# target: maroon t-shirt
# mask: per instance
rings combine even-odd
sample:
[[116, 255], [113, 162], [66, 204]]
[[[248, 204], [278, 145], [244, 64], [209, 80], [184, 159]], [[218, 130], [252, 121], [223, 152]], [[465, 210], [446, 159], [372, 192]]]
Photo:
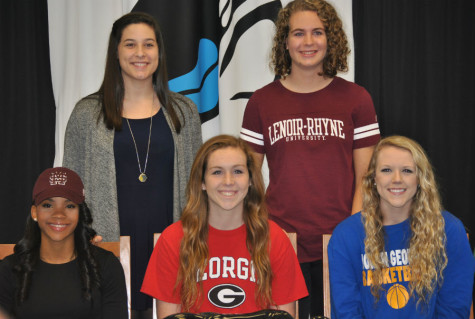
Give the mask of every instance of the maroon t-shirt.
[[249, 101], [244, 114], [241, 137], [252, 145], [255, 151], [266, 155], [269, 167], [269, 185], [267, 189], [267, 202], [272, 219], [288, 232], [298, 232], [298, 257], [300, 262], [309, 262], [322, 258], [322, 234], [331, 233], [336, 225], [351, 214], [354, 185], [353, 150], [374, 145], [380, 138], [379, 127], [371, 97], [365, 89], [336, 76], [331, 83], [323, 89], [312, 93], [298, 93], [287, 90], [278, 80], [256, 91]]

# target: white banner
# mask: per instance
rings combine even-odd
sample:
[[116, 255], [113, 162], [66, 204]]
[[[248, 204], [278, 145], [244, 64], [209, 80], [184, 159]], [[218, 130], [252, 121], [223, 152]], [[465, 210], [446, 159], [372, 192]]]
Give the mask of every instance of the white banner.
[[[132, 10], [138, 0], [48, 0], [51, 70], [54, 94], [56, 105], [56, 146], [55, 167], [62, 164], [64, 133], [70, 113], [79, 99], [98, 90], [103, 78], [108, 39], [113, 22], [122, 15]], [[277, 10], [290, 1], [260, 0], [250, 0], [242, 2], [239, 7], [234, 7], [231, 0], [219, 0], [219, 14], [223, 33], [219, 46], [219, 116], [204, 123], [202, 127], [204, 140], [221, 133], [239, 135], [244, 110], [249, 96], [257, 89], [269, 83], [275, 78], [269, 65], [274, 26], [272, 14], [265, 10]], [[333, 0], [332, 3], [340, 14], [353, 52], [352, 11], [352, 0]], [[351, 81], [354, 77], [353, 54], [349, 62], [350, 72], [339, 75]]]

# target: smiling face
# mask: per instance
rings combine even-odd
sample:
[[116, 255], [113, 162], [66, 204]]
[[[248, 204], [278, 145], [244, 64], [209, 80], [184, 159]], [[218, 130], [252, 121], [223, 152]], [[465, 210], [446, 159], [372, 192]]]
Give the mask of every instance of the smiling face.
[[209, 219], [219, 216], [226, 218], [231, 218], [242, 222], [243, 210], [243, 203], [248, 191], [250, 184], [250, 178], [245, 154], [241, 149], [233, 147], [226, 147], [215, 151], [209, 155], [207, 166], [204, 176], [204, 181], [201, 187], [207, 192], [209, 207]]
[[323, 70], [323, 60], [326, 54], [327, 48], [327, 39], [324, 26], [316, 12], [312, 11], [300, 11], [293, 13], [289, 20], [289, 32], [286, 44], [291, 60], [291, 72], [302, 70], [309, 70], [319, 72]]
[[157, 70], [159, 61], [159, 50], [153, 28], [144, 23], [140, 23], [136, 24], [131, 24], [124, 28], [117, 52], [123, 78], [125, 82], [136, 80], [152, 80], [153, 73]]
[[392, 146], [387, 146], [382, 149], [379, 154], [377, 160], [375, 174], [375, 181], [378, 192], [380, 196], [380, 205], [383, 218], [383, 224], [388, 225], [395, 224], [403, 221], [409, 217], [411, 205], [414, 197], [417, 191], [418, 184], [418, 180], [416, 172], [416, 165], [410, 152], [404, 149]]
[[74, 232], [78, 223], [79, 217], [79, 206], [66, 198], [60, 197], [53, 197], [45, 200], [38, 204], [31, 207], [31, 215], [33, 219], [37, 221], [39, 227], [41, 232], [41, 243], [46, 245], [51, 244], [56, 244], [60, 243], [65, 244], [74, 244]]

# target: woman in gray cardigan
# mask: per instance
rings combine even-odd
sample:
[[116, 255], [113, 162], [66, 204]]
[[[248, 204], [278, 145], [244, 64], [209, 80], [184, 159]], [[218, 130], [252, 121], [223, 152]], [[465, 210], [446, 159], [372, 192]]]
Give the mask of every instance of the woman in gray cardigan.
[[202, 143], [200, 118], [197, 109], [191, 100], [179, 94], [169, 91], [165, 53], [161, 32], [158, 24], [152, 16], [142, 13], [129, 13], [118, 19], [114, 24], [110, 35], [104, 79], [99, 91], [80, 100], [71, 114], [66, 131], [63, 165], [76, 171], [82, 178], [89, 204], [94, 215], [94, 228], [104, 241], [117, 241], [120, 235], [131, 235], [132, 259], [132, 317], [147, 318], [151, 316], [152, 300], [139, 291], [148, 260], [153, 249], [153, 233], [160, 232], [170, 224], [178, 220], [186, 200], [185, 190], [194, 156]]

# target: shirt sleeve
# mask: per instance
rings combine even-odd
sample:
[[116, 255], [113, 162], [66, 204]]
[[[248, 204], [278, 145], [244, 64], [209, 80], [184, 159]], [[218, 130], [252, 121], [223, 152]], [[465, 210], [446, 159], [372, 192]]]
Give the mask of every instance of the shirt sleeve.
[[462, 223], [451, 214], [445, 213], [446, 221], [446, 238], [447, 236], [446, 250], [448, 263], [443, 272], [443, 283], [438, 293], [436, 303], [435, 317], [451, 319], [460, 318], [468, 318], [470, 313], [470, 308], [472, 301], [472, 293], [474, 278], [475, 264], [475, 260], [472, 254], [466, 232]]
[[179, 257], [180, 239], [176, 236], [176, 232], [172, 235], [169, 227], [168, 232], [166, 229], [159, 238], [151, 256], [142, 285], [141, 292], [149, 295], [159, 300], [171, 303], [180, 304], [181, 302], [177, 289], [175, 289], [175, 285], [178, 274], [179, 262]]
[[174, 201], [174, 219], [178, 219], [181, 212], [186, 204], [186, 196], [185, 191], [188, 179], [195, 156], [202, 144], [202, 134], [200, 118], [197, 107], [189, 98], [174, 92], [170, 92], [171, 96], [177, 102], [173, 104], [176, 112], [179, 116], [183, 125], [182, 125], [180, 133], [176, 135], [175, 148], [177, 165], [175, 175], [174, 197], [178, 197]]
[[101, 268], [101, 274], [102, 278], [101, 283], [102, 307], [102, 318], [107, 319], [128, 319], [127, 298], [127, 294], [123, 269], [118, 259], [111, 252], [105, 252]]
[[65, 133], [64, 144], [63, 166], [71, 169], [84, 179], [85, 170], [84, 157], [86, 153], [86, 145], [87, 139], [84, 133], [85, 127], [88, 127], [88, 124], [84, 122], [83, 118], [82, 103], [86, 103], [83, 101], [79, 101], [73, 110], [68, 121]]
[[191, 125], [192, 127], [190, 131], [191, 131], [190, 142], [192, 150], [192, 155], [191, 165], [189, 165], [189, 171], [191, 171], [191, 167], [196, 154], [200, 148], [203, 142], [202, 137], [201, 121], [197, 110], [196, 107], [193, 109], [193, 113], [191, 117]]
[[243, 122], [240, 134], [240, 138], [248, 142], [255, 152], [263, 154], [265, 153], [264, 144], [264, 133], [262, 127], [262, 122], [260, 117], [259, 108], [259, 99], [256, 91], [251, 97], [246, 106], [243, 118]]
[[271, 264], [273, 276], [272, 285], [272, 297], [276, 305], [283, 305], [295, 301], [308, 295], [306, 286], [297, 257], [288, 237], [279, 226], [276, 225], [271, 227]]
[[345, 235], [346, 231], [338, 226], [334, 231], [330, 240], [328, 247], [329, 268], [331, 292], [331, 306], [332, 318], [339, 319], [364, 319], [360, 289], [358, 286], [357, 274], [361, 276], [353, 267], [355, 260], [352, 260], [351, 256], [348, 252], [348, 244], [351, 244], [351, 240], [347, 240]]
[[376, 114], [371, 96], [369, 94], [363, 87], [359, 87], [358, 98], [359, 104], [358, 102], [352, 115], [354, 124], [354, 134], [353, 139], [354, 143], [353, 147], [354, 149], [366, 147], [374, 145], [380, 140], [380, 132]]

